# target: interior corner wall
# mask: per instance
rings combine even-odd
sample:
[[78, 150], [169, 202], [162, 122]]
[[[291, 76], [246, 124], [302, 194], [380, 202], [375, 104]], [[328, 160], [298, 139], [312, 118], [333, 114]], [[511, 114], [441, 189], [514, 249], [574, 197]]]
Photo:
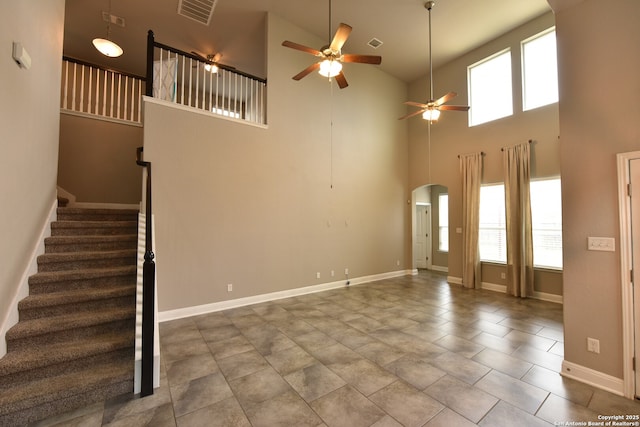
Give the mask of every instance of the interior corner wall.
[[[448, 103], [454, 105], [468, 105], [467, 67], [499, 51], [510, 48], [512, 53], [512, 65], [514, 104], [514, 115], [473, 127], [468, 127], [468, 114], [454, 111], [443, 111], [439, 121], [431, 126], [431, 137], [429, 142], [429, 131], [427, 122], [419, 117], [409, 118], [409, 188], [413, 189], [426, 184], [439, 184], [448, 188], [449, 198], [449, 228], [450, 232], [448, 264], [450, 277], [462, 276], [462, 234], [455, 231], [462, 227], [462, 193], [458, 154], [483, 151], [483, 183], [503, 182], [503, 172], [501, 148], [525, 142], [530, 139], [535, 141], [532, 147], [532, 174], [533, 178], [554, 177], [560, 176], [558, 103], [523, 112], [521, 100], [520, 55], [520, 42], [556, 24], [553, 13], [549, 12], [439, 68], [434, 71], [434, 98], [439, 97], [452, 90], [458, 94]], [[409, 100], [426, 103], [428, 95], [428, 75], [409, 86]]]
[[[316, 60], [311, 56], [280, 45], [286, 39], [311, 46], [323, 46], [324, 42], [272, 14], [267, 17], [268, 61], [268, 127], [262, 127], [178, 109], [156, 101], [145, 101], [144, 158], [152, 162], [159, 312], [163, 312], [337, 281], [346, 281], [345, 267], [353, 278], [411, 269], [411, 231], [407, 165], [408, 157], [406, 124], [397, 120], [402, 112], [407, 90], [406, 84], [368, 64], [345, 64], [344, 71], [350, 86], [342, 90], [314, 72], [299, 82], [290, 78]], [[227, 284], [233, 284], [233, 292], [227, 292]]]
[[[0, 258], [2, 262], [0, 270], [0, 327], [4, 323], [22, 276], [29, 264], [40, 233], [49, 217], [50, 210], [56, 198], [56, 180], [58, 147], [61, 64], [65, 0], [40, 1], [36, 0], [23, 0], [15, 2], [3, 2], [0, 29], [0, 75], [2, 79], [2, 94], [0, 101], [0, 197], [3, 205], [0, 224]], [[21, 69], [12, 58], [12, 42], [20, 42], [31, 58], [31, 69]]]
[[[640, 106], [638, 102], [640, 58], [640, 27], [637, 20], [640, 15], [640, 2], [633, 0], [611, 0], [603, 9], [601, 1], [585, 0], [572, 7], [563, 9], [556, 14], [559, 58], [561, 158], [563, 206], [565, 360], [617, 378], [623, 378], [623, 356], [621, 302], [620, 252], [617, 246], [615, 252], [596, 252], [587, 250], [587, 236], [608, 236], [619, 240], [616, 154], [640, 150]], [[600, 354], [587, 352], [587, 336], [600, 340]]]

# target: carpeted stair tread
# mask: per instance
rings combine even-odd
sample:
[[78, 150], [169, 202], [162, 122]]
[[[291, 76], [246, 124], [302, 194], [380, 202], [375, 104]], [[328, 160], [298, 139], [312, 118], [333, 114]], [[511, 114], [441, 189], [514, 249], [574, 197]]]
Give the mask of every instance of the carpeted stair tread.
[[134, 346], [135, 334], [132, 330], [127, 333], [106, 333], [85, 339], [70, 346], [68, 342], [48, 344], [25, 350], [17, 350], [6, 354], [0, 361], [0, 393], [3, 393], [2, 376], [53, 365], [71, 361], [78, 359], [101, 354]]
[[92, 290], [92, 292], [88, 292], [83, 289], [75, 289], [71, 290], [30, 295], [19, 302], [19, 310], [24, 310], [54, 306], [61, 305], [78, 304], [97, 300], [101, 300], [118, 297], [135, 295], [135, 289], [136, 283], [126, 286], [115, 286]]
[[72, 235], [102, 235], [125, 234], [129, 234], [137, 232], [137, 220], [107, 221], [100, 221], [84, 220], [80, 221], [68, 220], [61, 220], [51, 223], [51, 236]]
[[58, 220], [106, 220], [110, 221], [126, 219], [129, 220], [136, 220], [139, 213], [138, 209], [119, 209], [97, 208], [86, 208], [64, 207], [57, 208], [57, 216]]
[[50, 271], [37, 273], [29, 277], [29, 284], [32, 285], [46, 283], [63, 281], [88, 280], [107, 277], [125, 276], [137, 273], [137, 265], [130, 265], [128, 266], [121, 266], [102, 268], [94, 268], [77, 270], [61, 271]]
[[137, 234], [116, 234], [114, 235], [87, 235], [65, 236], [54, 236], [45, 238], [45, 247], [47, 253], [66, 252], [109, 250], [117, 249], [134, 248], [137, 246]]
[[56, 332], [99, 325], [120, 320], [133, 319], [135, 316], [135, 306], [127, 307], [111, 308], [97, 311], [73, 313], [59, 316], [21, 321], [7, 331], [6, 336], [7, 341], [39, 336]]
[[137, 248], [125, 249], [102, 251], [70, 252], [50, 253], [46, 253], [37, 257], [38, 267], [39, 271], [54, 271], [80, 269], [84, 269], [91, 266], [104, 267], [108, 267], [112, 266], [134, 264], [137, 259]]
[[127, 360], [116, 363], [101, 364], [71, 373], [56, 376], [14, 386], [0, 392], [0, 417], [12, 413], [76, 395], [90, 394], [94, 389], [121, 382], [133, 382], [133, 360]]

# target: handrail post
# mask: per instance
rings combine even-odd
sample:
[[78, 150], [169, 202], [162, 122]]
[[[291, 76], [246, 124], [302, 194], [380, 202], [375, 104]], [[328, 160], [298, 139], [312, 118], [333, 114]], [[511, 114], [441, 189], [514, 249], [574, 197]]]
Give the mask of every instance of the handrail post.
[[144, 147], [138, 147], [137, 152], [137, 164], [147, 168], [146, 190], [145, 219], [145, 249], [143, 269], [142, 339], [141, 359], [141, 398], [153, 394], [154, 349], [155, 305], [155, 267], [152, 237], [152, 211], [151, 162], [142, 161], [141, 156]]
[[153, 96], [153, 74], [154, 52], [155, 40], [153, 31], [149, 29], [147, 40], [147, 52], [146, 75], [146, 91], [145, 95], [151, 97]]

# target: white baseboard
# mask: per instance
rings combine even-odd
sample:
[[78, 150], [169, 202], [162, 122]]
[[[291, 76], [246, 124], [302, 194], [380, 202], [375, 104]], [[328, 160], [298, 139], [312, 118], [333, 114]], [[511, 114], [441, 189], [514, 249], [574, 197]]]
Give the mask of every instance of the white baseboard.
[[497, 292], [502, 293], [506, 293], [506, 285], [494, 284], [495, 283], [485, 282], [481, 282], [481, 288], [485, 290], [488, 290]]
[[563, 296], [561, 295], [547, 293], [534, 291], [532, 298], [538, 299], [540, 300], [561, 304], [563, 304]]
[[432, 265], [430, 269], [434, 271], [442, 272], [447, 273], [448, 273], [448, 267], [446, 266], [442, 266]]
[[18, 323], [19, 318], [18, 305], [19, 301], [23, 299], [29, 295], [29, 286], [28, 281], [29, 277], [38, 272], [37, 257], [45, 252], [44, 239], [51, 236], [51, 229], [50, 224], [56, 220], [57, 216], [57, 199], [54, 199], [51, 206], [47, 220], [42, 224], [40, 232], [35, 245], [32, 249], [29, 263], [27, 267], [23, 272], [19, 285], [12, 299], [9, 310], [0, 327], [0, 358], [6, 354], [7, 350], [6, 339], [5, 339], [7, 331], [13, 326]]
[[462, 278], [460, 277], [451, 276], [447, 276], [447, 282], [449, 282], [451, 284], [462, 285]]
[[[347, 286], [345, 280], [341, 280], [332, 282], [264, 294], [224, 301], [172, 310], [163, 311], [158, 313], [159, 322], [164, 322], [177, 319], [219, 311], [260, 303], [329, 290]], [[400, 270], [390, 272], [356, 278], [351, 278], [349, 286], [353, 286], [391, 278], [409, 275], [413, 275], [413, 270]]]
[[561, 375], [587, 384], [615, 394], [617, 395], [624, 396], [623, 379], [619, 378], [579, 365], [564, 360], [562, 363], [562, 368]]

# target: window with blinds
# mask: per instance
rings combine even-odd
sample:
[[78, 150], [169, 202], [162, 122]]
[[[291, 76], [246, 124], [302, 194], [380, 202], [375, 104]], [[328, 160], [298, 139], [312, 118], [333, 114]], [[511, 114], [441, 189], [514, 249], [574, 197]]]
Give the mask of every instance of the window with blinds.
[[[539, 268], [562, 269], [562, 225], [561, 202], [561, 183], [559, 179], [532, 180], [530, 186], [532, 218], [533, 252], [534, 266]], [[480, 198], [480, 224], [479, 241], [481, 262], [506, 263], [506, 230], [504, 184], [499, 184], [481, 186]]]

